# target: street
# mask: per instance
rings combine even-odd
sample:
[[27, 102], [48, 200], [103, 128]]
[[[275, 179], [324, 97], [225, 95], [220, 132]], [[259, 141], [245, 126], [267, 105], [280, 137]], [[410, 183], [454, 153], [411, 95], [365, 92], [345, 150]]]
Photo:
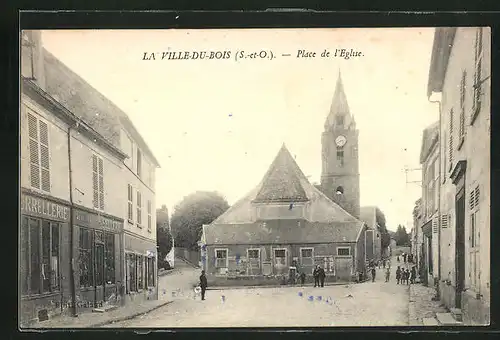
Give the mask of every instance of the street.
[[[354, 284], [319, 287], [289, 287], [207, 290], [206, 301], [201, 301], [199, 296], [194, 296], [192, 285], [197, 279], [200, 271], [190, 267], [178, 268], [179, 272], [170, 274], [160, 279], [160, 292], [163, 299], [176, 290], [173, 303], [158, 309], [141, 317], [105, 326], [118, 328], [129, 327], [167, 328], [186, 327], [278, 327], [353, 326], [408, 326], [409, 310], [409, 286], [396, 284], [395, 277], [396, 261], [393, 261], [391, 279], [387, 284], [384, 280], [383, 269], [377, 269], [376, 281]], [[161, 293], [165, 288], [165, 294]]]

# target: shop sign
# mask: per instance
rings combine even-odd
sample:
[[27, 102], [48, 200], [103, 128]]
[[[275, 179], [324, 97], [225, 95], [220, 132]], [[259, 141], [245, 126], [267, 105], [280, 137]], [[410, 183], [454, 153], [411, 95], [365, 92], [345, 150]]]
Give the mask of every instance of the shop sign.
[[22, 214], [33, 215], [40, 217], [54, 220], [67, 221], [69, 220], [69, 207], [42, 198], [30, 196], [21, 193], [21, 197], [20, 208]]
[[74, 223], [78, 225], [85, 226], [92, 228], [102, 229], [107, 231], [119, 233], [123, 230], [123, 222], [118, 221], [104, 216], [90, 213], [80, 210], [75, 209], [74, 216], [75, 220]]

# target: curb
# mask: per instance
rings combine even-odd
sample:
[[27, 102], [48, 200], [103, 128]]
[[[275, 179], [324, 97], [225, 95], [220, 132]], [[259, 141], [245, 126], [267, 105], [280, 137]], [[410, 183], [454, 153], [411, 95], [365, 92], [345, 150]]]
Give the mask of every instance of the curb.
[[125, 321], [136, 318], [137, 317], [143, 314], [145, 314], [153, 311], [167, 305], [175, 301], [166, 301], [166, 302], [156, 306], [147, 310], [135, 313], [131, 315], [129, 315], [98, 323], [87, 326], [89, 328], [95, 328], [114, 323]]

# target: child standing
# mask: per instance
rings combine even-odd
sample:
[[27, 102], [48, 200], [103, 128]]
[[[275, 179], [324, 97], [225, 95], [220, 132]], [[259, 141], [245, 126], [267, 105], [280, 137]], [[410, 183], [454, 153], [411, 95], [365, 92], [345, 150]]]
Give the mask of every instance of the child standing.
[[389, 282], [390, 274], [390, 267], [388, 267], [386, 268], [385, 277], [385, 282]]
[[400, 284], [401, 280], [401, 275], [402, 275], [400, 266], [398, 266], [396, 272], [396, 276], [397, 284]]

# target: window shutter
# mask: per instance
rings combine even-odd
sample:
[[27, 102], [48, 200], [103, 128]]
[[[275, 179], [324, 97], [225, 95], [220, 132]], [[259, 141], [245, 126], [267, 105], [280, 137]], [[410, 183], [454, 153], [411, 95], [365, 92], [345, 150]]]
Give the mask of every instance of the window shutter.
[[470, 210], [474, 209], [474, 191], [473, 189], [470, 193], [469, 202], [469, 204]]
[[462, 73], [462, 76], [460, 90], [460, 116], [459, 133], [459, 137], [463, 137], [465, 133], [465, 101], [466, 97], [465, 95], [466, 83], [466, 79], [467, 73], [465, 69]]
[[449, 156], [450, 169], [450, 171], [453, 163], [453, 123], [454, 115], [453, 108], [450, 112], [449, 123], [449, 149], [448, 151], [449, 153], [448, 158]]
[[48, 192], [50, 191], [50, 167], [48, 137], [48, 127], [45, 122], [39, 121], [40, 146], [41, 172], [41, 189]]
[[93, 204], [94, 208], [99, 208], [99, 200], [98, 181], [99, 181], [98, 174], [98, 160], [96, 155], [93, 155]]
[[446, 214], [442, 214], [444, 215], [441, 215], [441, 224], [442, 228], [447, 228], [448, 226], [448, 216]]
[[434, 218], [432, 222], [433, 233], [437, 233], [438, 231], [438, 219], [436, 218]]
[[477, 186], [474, 191], [474, 207], [477, 207], [479, 204], [479, 199], [480, 191], [479, 186]]
[[38, 131], [38, 122], [37, 118], [30, 114], [28, 114], [28, 119], [29, 141], [30, 163], [30, 178], [31, 186], [35, 188], [40, 189], [40, 163], [39, 154]]
[[104, 159], [100, 158], [98, 160], [98, 167], [99, 187], [99, 208], [103, 210], [104, 210], [104, 193], [103, 174], [103, 160]]

